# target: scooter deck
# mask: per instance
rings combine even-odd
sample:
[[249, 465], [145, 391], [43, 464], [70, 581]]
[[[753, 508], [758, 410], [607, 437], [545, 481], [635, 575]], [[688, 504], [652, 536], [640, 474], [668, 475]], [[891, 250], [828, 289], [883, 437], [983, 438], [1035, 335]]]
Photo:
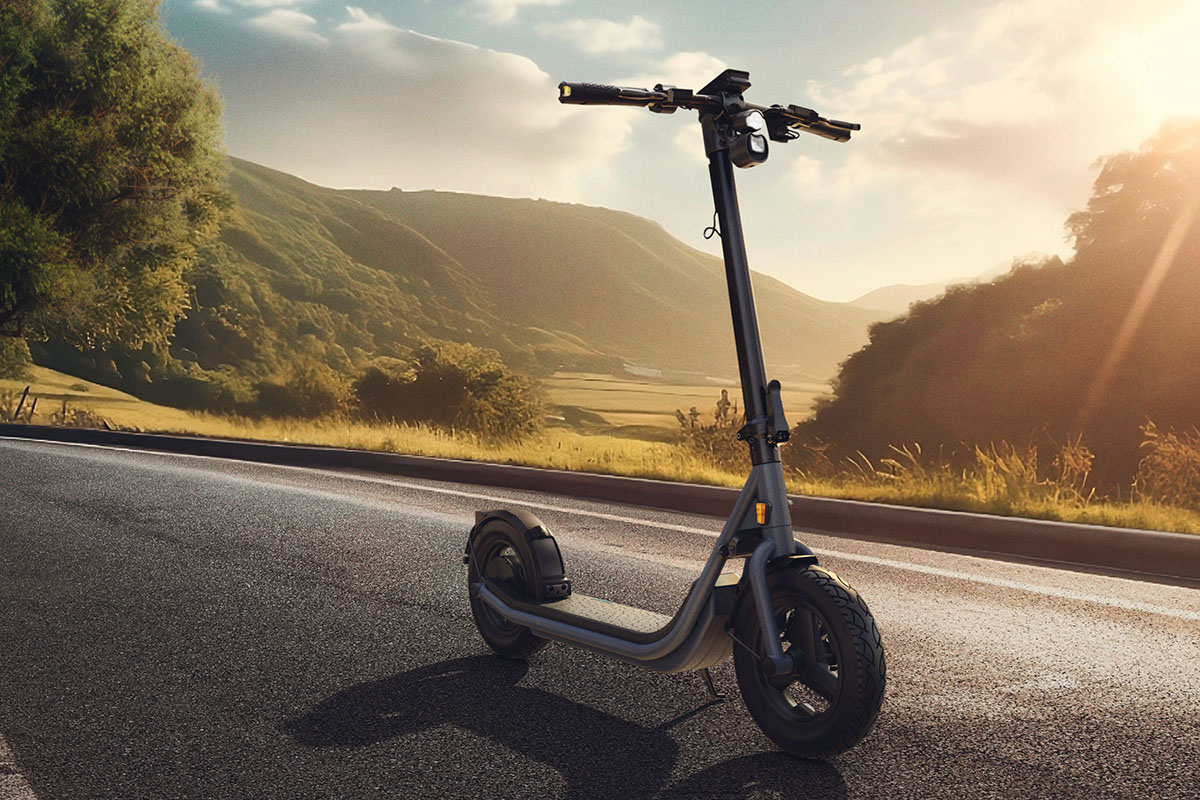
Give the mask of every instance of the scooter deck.
[[640, 633], [653, 633], [667, 626], [671, 621], [671, 617], [647, 610], [577, 593], [574, 593], [566, 598], [541, 604], [539, 609], [547, 616], [573, 621], [567, 618], [584, 619], [594, 623]]
[[[639, 608], [609, 601], [575, 592], [566, 598], [533, 603], [508, 596], [502, 598], [514, 607], [543, 617], [633, 642], [644, 643], [653, 642], [668, 632], [676, 618]], [[741, 576], [726, 572], [718, 577], [714, 590], [715, 594], [730, 593], [729, 603]]]

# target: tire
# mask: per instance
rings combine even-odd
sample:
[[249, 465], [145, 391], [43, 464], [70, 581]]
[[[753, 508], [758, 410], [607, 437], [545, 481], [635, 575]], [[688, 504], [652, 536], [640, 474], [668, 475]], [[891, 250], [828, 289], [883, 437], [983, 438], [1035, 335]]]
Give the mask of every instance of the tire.
[[883, 699], [886, 677], [883, 645], [874, 619], [856, 591], [831, 572], [816, 566], [779, 568], [767, 573], [768, 584], [785, 654], [791, 654], [801, 662], [799, 672], [771, 678], [759, 667], [765, 652], [757, 611], [750, 593], [740, 601], [734, 620], [734, 659], [739, 688], [750, 715], [771, 741], [787, 752], [802, 758], [823, 758], [848, 750], [868, 733], [877, 718]]
[[[478, 581], [480, 572], [491, 582], [499, 584], [508, 594], [521, 599], [530, 599], [536, 596], [536, 589], [525, 567], [533, 561], [523, 537], [506, 523], [495, 519], [488, 522], [473, 539], [473, 554], [469, 562], [468, 579], [472, 584]], [[515, 659], [526, 659], [547, 645], [548, 641], [535, 635], [529, 628], [512, 623], [498, 614], [479, 598], [471, 596], [470, 604], [474, 620], [484, 641], [500, 656]]]

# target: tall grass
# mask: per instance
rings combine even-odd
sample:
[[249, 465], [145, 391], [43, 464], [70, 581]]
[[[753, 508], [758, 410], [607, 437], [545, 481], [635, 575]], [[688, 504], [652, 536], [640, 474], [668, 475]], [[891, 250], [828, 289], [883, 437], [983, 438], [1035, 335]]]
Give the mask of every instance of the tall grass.
[[[942, 451], [926, 452], [916, 445], [891, 447], [891, 456], [875, 463], [861, 454], [836, 464], [818, 451], [805, 470], [790, 470], [787, 487], [794, 493], [877, 502], [1135, 528], [1200, 533], [1200, 432], [1162, 431], [1149, 424], [1143, 446], [1143, 459], [1128, 502], [1098, 497], [1089, 483], [1092, 455], [1078, 439], [1047, 455], [1030, 446], [1020, 447], [1004, 442], [975, 448], [967, 464], [949, 459]], [[330, 446], [724, 486], [741, 486], [747, 466], [743, 444], [719, 449], [705, 438], [695, 447], [602, 435], [586, 435], [564, 428], [548, 428], [517, 443], [492, 443], [463, 432], [452, 432], [419, 425], [369, 423], [331, 416], [311, 420], [256, 418], [195, 414], [157, 407], [102, 387], [73, 380], [32, 387], [42, 399], [30, 421], [36, 424], [90, 425], [228, 438]], [[0, 409], [6, 417], [13, 412], [21, 394], [15, 382], [0, 383]], [[721, 430], [721, 436], [732, 440], [732, 430]]]
[[[797, 493], [894, 504], [1112, 526], [1200, 534], [1200, 516], [1195, 505], [1186, 505], [1187, 496], [1164, 490], [1153, 496], [1135, 493], [1128, 502], [1099, 496], [1088, 481], [1092, 463], [1092, 453], [1077, 439], [1062, 446], [1048, 461], [1041, 460], [1035, 446], [1018, 447], [1006, 442], [975, 448], [968, 464], [954, 463], [940, 452], [926, 455], [919, 446], [891, 448], [894, 456], [875, 463], [860, 453], [839, 465], [828, 461], [825, 469], [794, 473], [788, 489]], [[1177, 455], [1181, 440], [1164, 438], [1166, 454], [1154, 450], [1166, 462]], [[1200, 445], [1192, 454], [1200, 466]], [[1179, 474], [1167, 469], [1176, 480]]]

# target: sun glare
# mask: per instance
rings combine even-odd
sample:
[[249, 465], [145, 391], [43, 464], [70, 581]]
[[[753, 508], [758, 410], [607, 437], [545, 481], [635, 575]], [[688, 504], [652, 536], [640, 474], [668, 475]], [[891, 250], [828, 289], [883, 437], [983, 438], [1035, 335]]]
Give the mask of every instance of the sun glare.
[[1113, 84], [1125, 87], [1142, 113], [1154, 118], [1156, 123], [1167, 117], [1177, 115], [1200, 115], [1200, 49], [1197, 45], [1197, 34], [1200, 30], [1200, 4], [1186, 3], [1178, 12], [1145, 27], [1124, 29], [1116, 33], [1104, 57], [1110, 68]]

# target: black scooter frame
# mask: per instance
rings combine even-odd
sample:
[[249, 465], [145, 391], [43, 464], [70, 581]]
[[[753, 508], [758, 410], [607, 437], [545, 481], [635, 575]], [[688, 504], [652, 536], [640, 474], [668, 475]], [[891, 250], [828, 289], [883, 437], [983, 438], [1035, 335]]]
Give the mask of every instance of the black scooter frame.
[[[767, 382], [730, 153], [742, 137], [754, 135], [739, 124], [748, 111], [762, 112], [770, 138], [778, 142], [794, 138], [798, 130], [845, 142], [857, 125], [824, 119], [811, 110], [795, 106], [754, 106], [741, 96], [750, 85], [747, 72], [728, 69], [698, 92], [659, 85], [652, 90], [567, 83], [560, 84], [560, 101], [567, 103], [646, 106], [664, 114], [680, 108], [699, 110], [721, 239], [747, 424], [737, 434], [749, 447], [752, 470], [701, 572], [676, 615], [664, 627], [649, 634], [556, 614], [548, 606], [511, 596], [498, 585], [480, 578], [469, 590], [501, 617], [531, 630], [539, 637], [567, 643], [664, 673], [705, 668], [728, 658], [731, 646], [727, 624], [738, 603], [754, 602], [764, 643], [763, 673], [788, 673], [794, 667], [783, 651], [767, 582], [767, 572], [787, 559], [817, 563], [812, 551], [794, 539], [778, 443], [786, 441], [789, 431], [779, 397], [779, 382]], [[749, 558], [736, 588], [721, 573], [728, 558]], [[758, 522], [759, 506], [765, 506], [765, 520]]]

